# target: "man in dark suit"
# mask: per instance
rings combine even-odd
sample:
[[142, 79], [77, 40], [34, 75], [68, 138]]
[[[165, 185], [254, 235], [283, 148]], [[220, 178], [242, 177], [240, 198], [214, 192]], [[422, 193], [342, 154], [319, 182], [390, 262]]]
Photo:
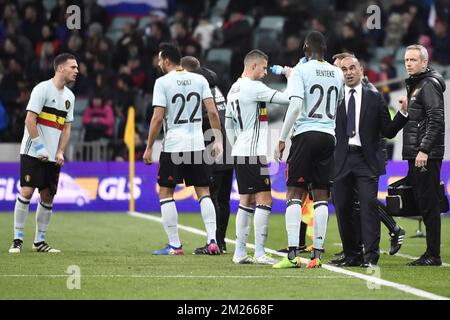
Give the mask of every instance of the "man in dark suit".
[[[337, 141], [335, 153], [334, 201], [337, 215], [341, 228], [344, 253], [345, 257], [337, 266], [362, 266], [367, 267], [377, 264], [379, 256], [380, 226], [380, 216], [377, 210], [377, 197], [379, 176], [385, 174], [385, 162], [380, 140], [380, 134], [388, 138], [394, 137], [407, 121], [406, 105], [402, 104], [401, 115], [399, 112], [391, 122], [387, 105], [379, 92], [361, 84], [363, 69], [355, 56], [342, 59], [341, 66], [345, 79], [345, 99], [337, 109], [336, 118], [336, 137]], [[352, 208], [355, 190], [357, 191], [360, 204], [361, 236], [363, 247], [362, 253], [352, 223]]]

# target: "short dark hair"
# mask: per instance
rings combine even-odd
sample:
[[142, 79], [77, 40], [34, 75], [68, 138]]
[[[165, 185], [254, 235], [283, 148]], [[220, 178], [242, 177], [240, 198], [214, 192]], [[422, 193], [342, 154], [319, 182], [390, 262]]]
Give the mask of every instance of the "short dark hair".
[[325, 54], [327, 48], [326, 45], [326, 40], [324, 36], [321, 32], [317, 31], [311, 31], [306, 37], [305, 39], [304, 50], [309, 52], [311, 55], [311, 53], [315, 53], [323, 55]]
[[180, 66], [181, 54], [179, 49], [175, 44], [167, 42], [164, 42], [159, 45], [159, 50], [162, 59], [168, 59], [173, 63]]
[[196, 70], [200, 68], [200, 64], [199, 60], [195, 57], [191, 56], [186, 56], [182, 58], [181, 59], [181, 66], [188, 71], [191, 71]]
[[268, 61], [268, 55], [266, 54], [262, 51], [258, 49], [253, 49], [255, 50], [252, 50], [248, 53], [247, 54], [244, 59], [244, 65], [247, 65], [248, 62], [255, 59], [262, 59]]
[[59, 65], [66, 63], [69, 60], [76, 60], [76, 58], [73, 54], [67, 53], [63, 53], [56, 56], [53, 62], [54, 69], [55, 73]]

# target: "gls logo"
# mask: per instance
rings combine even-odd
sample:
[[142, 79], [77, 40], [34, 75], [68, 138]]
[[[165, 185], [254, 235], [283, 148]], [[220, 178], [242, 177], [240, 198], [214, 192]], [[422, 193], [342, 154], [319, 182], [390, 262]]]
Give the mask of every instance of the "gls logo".
[[[101, 181], [98, 188], [98, 194], [101, 199], [106, 201], [113, 200], [117, 200], [122, 201], [130, 199], [129, 186], [129, 182], [127, 178], [123, 177], [108, 177]], [[18, 192], [20, 188], [20, 181], [11, 177], [6, 178], [0, 178], [0, 201], [15, 201], [18, 195]], [[135, 177], [134, 182], [134, 198], [139, 199], [142, 193], [140, 186], [143, 180], [139, 177]], [[55, 202], [67, 202], [65, 201], [59, 201], [58, 197], [61, 197], [65, 192], [64, 188], [58, 187], [58, 192], [55, 198]], [[72, 188], [69, 192], [73, 192]]]
[[0, 202], [1, 200], [10, 201], [15, 201], [17, 197], [17, 193], [14, 191], [19, 190], [19, 182], [18, 180], [16, 184], [14, 178], [0, 178]]
[[[130, 200], [129, 185], [128, 180], [124, 177], [110, 177], [102, 180], [100, 184], [98, 189], [98, 193], [99, 197], [103, 200]], [[141, 194], [141, 190], [139, 186], [143, 183], [140, 177], [135, 177], [134, 182], [134, 199], [138, 199]]]

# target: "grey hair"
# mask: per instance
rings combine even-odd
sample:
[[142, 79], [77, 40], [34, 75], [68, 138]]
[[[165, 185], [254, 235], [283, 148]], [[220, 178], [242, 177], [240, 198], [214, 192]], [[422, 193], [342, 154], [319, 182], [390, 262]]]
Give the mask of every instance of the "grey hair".
[[419, 50], [420, 54], [422, 60], [427, 60], [428, 62], [429, 57], [427, 49], [423, 46], [418, 44], [414, 44], [407, 47], [406, 50]]

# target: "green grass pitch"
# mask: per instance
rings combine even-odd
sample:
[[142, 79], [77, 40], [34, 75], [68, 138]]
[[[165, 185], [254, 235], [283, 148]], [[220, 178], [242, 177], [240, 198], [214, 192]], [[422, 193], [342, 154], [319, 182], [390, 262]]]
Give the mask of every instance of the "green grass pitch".
[[[274, 270], [270, 266], [252, 265], [234, 265], [231, 261], [234, 246], [228, 243], [228, 253], [221, 256], [196, 256], [191, 254], [193, 249], [205, 243], [205, 237], [179, 230], [186, 256], [153, 256], [148, 253], [164, 246], [167, 240], [161, 223], [129, 216], [124, 214], [88, 213], [56, 213], [52, 218], [47, 240], [53, 246], [63, 251], [59, 254], [32, 253], [31, 246], [34, 235], [34, 214], [29, 215], [26, 227], [23, 253], [14, 255], [9, 254], [8, 249], [12, 239], [13, 215], [9, 213], [0, 213], [0, 299], [212, 299], [216, 300], [231, 299], [299, 299], [423, 299], [416, 295], [386, 286], [375, 288], [362, 279], [324, 269], [294, 269]], [[379, 274], [382, 279], [405, 285], [444, 297], [450, 298], [450, 270], [449, 266], [437, 267], [408, 267], [404, 265], [411, 259], [400, 256], [390, 256], [386, 253], [381, 255]], [[406, 219], [397, 220], [406, 230], [406, 238], [400, 254], [418, 257], [425, 250], [425, 238], [409, 238], [416, 233], [417, 221]], [[285, 246], [287, 241], [283, 214], [271, 215], [267, 248], [276, 249]], [[340, 248], [335, 216], [331, 214], [328, 226], [324, 261], [329, 261]], [[442, 221], [442, 261], [450, 264], [450, 218], [444, 217]], [[204, 230], [200, 214], [180, 214], [178, 223]], [[70, 265], [80, 269], [79, 289], [68, 289], [77, 283], [67, 272]], [[381, 250], [389, 251], [389, 238], [383, 225]], [[234, 239], [234, 214], [229, 223], [228, 238]], [[352, 271], [367, 274], [367, 270], [360, 268], [347, 268]]]

